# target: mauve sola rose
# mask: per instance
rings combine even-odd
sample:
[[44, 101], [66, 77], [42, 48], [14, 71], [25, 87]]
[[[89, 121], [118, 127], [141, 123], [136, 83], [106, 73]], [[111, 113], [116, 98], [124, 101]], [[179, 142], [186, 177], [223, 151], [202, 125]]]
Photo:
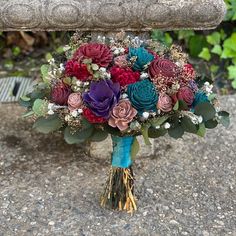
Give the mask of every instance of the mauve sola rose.
[[185, 86], [186, 87], [181, 87], [177, 93], [173, 97], [172, 95], [172, 99], [173, 99], [175, 103], [179, 100], [181, 100], [185, 102], [188, 106], [191, 106], [194, 100], [194, 94], [193, 92], [189, 87]]
[[166, 59], [159, 58], [153, 61], [152, 61], [149, 67], [149, 74], [152, 79], [156, 77], [174, 78], [177, 77], [179, 69], [176, 64], [171, 61]]
[[68, 98], [72, 91], [69, 85], [66, 84], [62, 82], [59, 82], [52, 88], [51, 93], [51, 101], [58, 105], [66, 105], [68, 101]]
[[157, 105], [157, 108], [164, 112], [170, 112], [172, 109], [173, 108], [172, 101], [171, 97], [166, 94], [161, 94], [160, 93], [159, 98]]
[[111, 113], [111, 115], [108, 122], [109, 125], [115, 128], [116, 127], [121, 131], [123, 131], [127, 129], [129, 124], [137, 114], [137, 110], [134, 109], [131, 105], [130, 101], [126, 100], [121, 100], [113, 109]]
[[83, 103], [82, 96], [80, 93], [73, 93], [69, 95], [68, 100], [68, 107], [70, 111], [73, 111], [77, 109], [81, 108]]
[[126, 55], [120, 55], [122, 56], [115, 57], [114, 60], [114, 64], [119, 67], [123, 68], [128, 66], [128, 62], [126, 58], [128, 56]]

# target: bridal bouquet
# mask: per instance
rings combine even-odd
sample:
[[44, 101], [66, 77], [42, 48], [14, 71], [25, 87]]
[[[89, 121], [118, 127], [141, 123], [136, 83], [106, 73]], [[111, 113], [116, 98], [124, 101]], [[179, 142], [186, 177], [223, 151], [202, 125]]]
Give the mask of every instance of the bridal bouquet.
[[176, 139], [181, 138], [186, 132], [204, 136], [206, 129], [213, 129], [220, 123], [228, 127], [229, 121], [229, 113], [221, 111], [215, 95], [212, 91], [212, 87], [208, 82], [204, 83], [200, 82], [197, 74], [193, 67], [188, 61], [188, 57], [179, 47], [174, 45], [169, 49], [159, 43], [151, 40], [143, 41], [137, 37], [133, 38], [120, 33], [114, 38], [99, 37], [96, 42], [92, 42], [88, 38], [80, 39], [76, 35], [72, 37], [71, 43], [64, 48], [65, 55], [50, 59], [49, 64], [41, 66], [42, 79], [36, 82], [32, 91], [22, 97], [20, 103], [28, 109], [26, 116], [34, 116], [34, 128], [40, 132], [47, 133], [58, 131], [64, 134], [66, 142], [73, 144], [89, 141], [103, 141], [110, 133], [113, 143], [112, 166], [104, 193], [101, 198], [101, 205], [121, 210], [133, 211], [137, 209], [133, 192], [134, 182], [132, 167], [132, 162], [139, 149], [139, 144], [136, 137], [142, 135], [146, 144], [150, 145], [149, 138], [157, 138], [167, 134]]

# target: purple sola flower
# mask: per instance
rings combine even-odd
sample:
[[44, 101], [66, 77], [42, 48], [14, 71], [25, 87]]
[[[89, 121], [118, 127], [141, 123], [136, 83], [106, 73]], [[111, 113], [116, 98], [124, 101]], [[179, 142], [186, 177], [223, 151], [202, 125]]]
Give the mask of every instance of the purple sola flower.
[[99, 117], [104, 117], [102, 118], [108, 119], [109, 118], [111, 109], [117, 104], [120, 97], [120, 87], [119, 83], [114, 83], [110, 80], [102, 80], [98, 82], [93, 81], [91, 84], [89, 92], [84, 93], [83, 95], [83, 99], [86, 104], [91, 110], [93, 113]]

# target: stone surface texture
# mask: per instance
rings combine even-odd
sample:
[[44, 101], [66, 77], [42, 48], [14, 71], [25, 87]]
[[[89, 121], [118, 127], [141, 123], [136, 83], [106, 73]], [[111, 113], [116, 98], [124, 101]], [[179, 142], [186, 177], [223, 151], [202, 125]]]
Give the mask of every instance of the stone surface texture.
[[[108, 235], [133, 236], [236, 236], [236, 148], [235, 144], [236, 136], [236, 96], [227, 96], [220, 99], [222, 106], [231, 113], [231, 125], [228, 130], [220, 126], [216, 129], [208, 132], [205, 140], [191, 135], [185, 135], [183, 139], [174, 140], [166, 136], [156, 140], [152, 156], [143, 156], [136, 159], [134, 166], [136, 181], [136, 195], [138, 199], [138, 210], [132, 217], [125, 212], [116, 212], [100, 208], [98, 200], [103, 188], [110, 165], [110, 160], [104, 155], [96, 156], [88, 156], [80, 145], [68, 146], [61, 138], [60, 134], [43, 135], [31, 130], [31, 122], [20, 118], [23, 109], [14, 104], [0, 105], [0, 236], [35, 236], [58, 236], [62, 235], [75, 236], [104, 236]], [[108, 151], [104, 148], [104, 152]]]
[[223, 0], [69, 0], [65, 1], [59, 0], [0, 0], [0, 31], [23, 30], [69, 30], [92, 31], [119, 31], [123, 29], [127, 31], [148, 31], [153, 28], [170, 30], [177, 29], [206, 29], [216, 27], [222, 20], [226, 10], [225, 5]]

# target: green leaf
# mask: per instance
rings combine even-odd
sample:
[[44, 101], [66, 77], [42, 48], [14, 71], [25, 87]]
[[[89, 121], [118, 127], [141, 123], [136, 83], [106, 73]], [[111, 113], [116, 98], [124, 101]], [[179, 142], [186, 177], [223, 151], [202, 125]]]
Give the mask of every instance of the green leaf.
[[212, 33], [213, 34], [207, 36], [207, 42], [212, 45], [215, 45], [220, 44], [221, 38], [221, 36], [219, 32], [216, 32]]
[[222, 49], [220, 45], [216, 45], [212, 48], [211, 52], [216, 54], [220, 56], [222, 53]]
[[207, 48], [203, 48], [201, 52], [198, 56], [201, 58], [206, 59], [204, 60], [209, 61], [211, 59], [211, 55], [209, 49]]
[[231, 66], [227, 67], [228, 73], [229, 71], [229, 77], [228, 75], [229, 79], [236, 79], [236, 64], [235, 66]]
[[141, 132], [144, 139], [145, 144], [147, 145], [151, 145], [151, 142], [150, 142], [148, 134], [148, 130], [150, 126], [150, 124], [144, 124], [141, 128]]
[[31, 100], [29, 96], [28, 98], [26, 95], [20, 97], [21, 100], [26, 102]]
[[170, 116], [168, 115], [163, 115], [165, 116], [154, 118], [154, 119], [150, 121], [151, 125], [155, 128], [157, 126], [159, 126], [163, 124]]
[[185, 116], [181, 119], [181, 124], [184, 130], [185, 131], [190, 133], [194, 133], [194, 135], [197, 131], [197, 128], [195, 124], [192, 123], [191, 119]]
[[208, 44], [206, 40], [205, 36], [196, 34], [197, 35], [195, 35], [191, 37], [190, 36], [189, 43], [189, 48], [190, 54], [191, 56], [196, 58], [205, 46], [206, 48]]
[[213, 73], [215, 73], [219, 70], [219, 66], [215, 65], [211, 65], [210, 67], [210, 71]]
[[188, 110], [189, 109], [188, 106], [185, 101], [181, 100], [179, 100], [179, 110]]
[[108, 137], [108, 133], [107, 132], [100, 129], [97, 129], [93, 131], [93, 133], [89, 139], [90, 141], [95, 142], [100, 142], [104, 140]]
[[88, 138], [89, 139], [93, 132], [93, 127], [88, 128], [90, 129], [79, 130], [75, 132], [74, 132], [69, 128], [71, 127], [66, 127], [66, 129], [64, 131], [64, 137], [65, 141], [69, 144], [76, 144], [85, 142]]
[[140, 149], [140, 145], [137, 139], [137, 137], [134, 137], [134, 139], [131, 149], [131, 157], [133, 161], [134, 161], [134, 160], [136, 157]]
[[228, 112], [224, 111], [220, 111], [221, 112], [218, 112], [219, 117], [220, 115], [220, 122], [224, 127], [228, 128], [230, 124], [230, 120], [229, 116], [230, 114]]
[[216, 99], [217, 95], [213, 93], [209, 95], [208, 98], [210, 101], [214, 101], [212, 100]]
[[204, 103], [200, 103], [195, 107], [195, 111], [194, 113], [199, 116], [202, 116], [205, 122], [206, 121], [207, 121], [214, 118], [216, 114], [215, 108], [214, 107], [211, 103], [207, 102], [202, 102]]
[[216, 120], [212, 119], [205, 122], [205, 127], [208, 129], [215, 129], [213, 128], [217, 127], [218, 123]]
[[100, 67], [96, 64], [91, 64], [92, 69], [93, 71], [97, 71], [99, 68]]
[[39, 116], [43, 116], [47, 114], [48, 108], [48, 102], [42, 99], [36, 99], [34, 102], [32, 109], [35, 114], [35, 115]]
[[177, 111], [179, 108], [179, 102], [178, 99], [173, 108], [174, 111]]
[[53, 58], [51, 53], [47, 53], [45, 57], [46, 60], [48, 61], [52, 59]]
[[154, 127], [150, 127], [148, 131], [148, 134], [149, 138], [157, 138], [163, 136], [167, 133], [167, 130], [163, 127], [159, 129], [155, 129]]
[[25, 113], [21, 116], [24, 118], [30, 117], [30, 116], [34, 115], [34, 112], [33, 111], [29, 111]]
[[49, 69], [49, 65], [45, 65], [47, 64], [41, 66], [41, 74], [44, 82], [48, 82], [46, 78], [47, 78]]
[[202, 124], [199, 124], [199, 129], [198, 127], [197, 135], [201, 137], [204, 137], [206, 133], [206, 129], [204, 123], [200, 123]]
[[63, 123], [62, 121], [57, 114], [53, 114], [55, 115], [48, 116], [47, 118], [41, 117], [37, 119], [33, 126], [36, 130], [42, 133], [47, 134], [60, 129], [62, 127]]
[[168, 134], [173, 138], [177, 139], [181, 138], [184, 134], [184, 130], [182, 126], [179, 124], [169, 129], [168, 130]]
[[231, 83], [233, 88], [236, 89], [236, 79]]

